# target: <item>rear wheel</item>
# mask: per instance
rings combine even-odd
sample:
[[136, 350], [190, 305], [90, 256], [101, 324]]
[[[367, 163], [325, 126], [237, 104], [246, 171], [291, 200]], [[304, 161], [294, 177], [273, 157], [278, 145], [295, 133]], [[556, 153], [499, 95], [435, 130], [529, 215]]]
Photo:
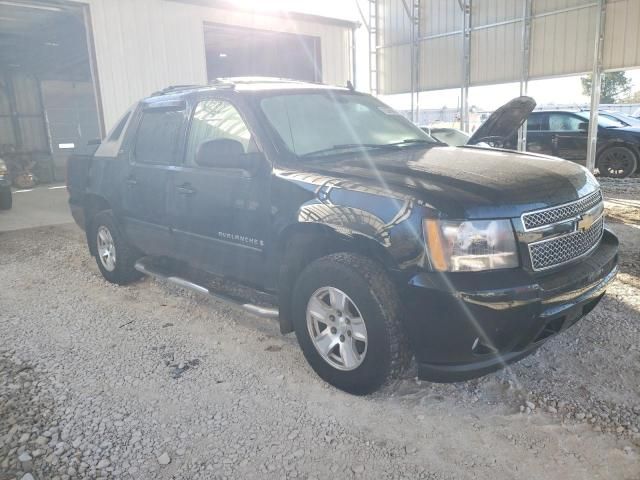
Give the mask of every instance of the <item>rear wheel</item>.
[[409, 363], [410, 355], [407, 340], [399, 320], [400, 306], [399, 299], [394, 286], [382, 267], [368, 258], [348, 253], [341, 253], [327, 256], [316, 260], [303, 271], [296, 285], [293, 300], [293, 319], [296, 336], [306, 358], [316, 373], [327, 382], [338, 388], [354, 394], [366, 394], [374, 391], [401, 373]]
[[625, 178], [633, 174], [637, 166], [637, 156], [630, 148], [621, 145], [606, 148], [606, 149], [600, 153], [597, 164], [599, 170], [601, 175], [614, 178]]
[[10, 188], [8, 188], [0, 190], [0, 210], [8, 210], [12, 208], [12, 192]]
[[133, 268], [139, 256], [136, 250], [130, 245], [122, 234], [110, 211], [104, 211], [97, 214], [92, 220], [88, 240], [94, 242], [93, 247], [97, 264], [104, 278], [110, 282], [118, 284], [128, 284], [138, 279], [143, 275]]

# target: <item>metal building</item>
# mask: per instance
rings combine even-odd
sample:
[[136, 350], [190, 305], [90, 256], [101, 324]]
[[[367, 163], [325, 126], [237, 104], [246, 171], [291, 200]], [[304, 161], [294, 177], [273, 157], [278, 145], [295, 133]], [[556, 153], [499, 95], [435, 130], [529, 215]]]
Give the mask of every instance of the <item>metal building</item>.
[[[419, 92], [451, 88], [461, 88], [461, 115], [463, 126], [468, 128], [468, 87], [520, 81], [522, 93], [526, 93], [528, 80], [594, 73], [592, 115], [596, 114], [599, 101], [599, 81], [601, 72], [640, 67], [640, 0], [369, 0], [368, 19], [363, 15], [370, 33], [370, 85], [373, 92], [383, 94], [411, 93], [413, 115], [418, 115]], [[596, 123], [592, 116], [590, 136], [590, 165], [594, 166]]]
[[72, 151], [90, 139], [103, 136], [127, 108], [137, 100], [169, 85], [184, 84], [204, 84], [217, 77], [251, 75], [277, 76], [344, 85], [353, 78], [353, 33], [356, 23], [304, 14], [243, 10], [219, 0], [0, 0], [0, 155], [10, 150], [34, 160], [38, 177], [42, 180], [62, 179], [65, 160]]

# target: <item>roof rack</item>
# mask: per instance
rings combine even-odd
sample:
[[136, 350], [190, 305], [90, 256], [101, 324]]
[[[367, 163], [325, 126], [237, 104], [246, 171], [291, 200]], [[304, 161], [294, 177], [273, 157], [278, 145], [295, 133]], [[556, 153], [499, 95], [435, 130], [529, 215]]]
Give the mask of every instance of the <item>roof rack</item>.
[[224, 79], [215, 79], [211, 81], [206, 85], [191, 84], [177, 85], [169, 86], [153, 93], [151, 97], [161, 96], [183, 91], [200, 89], [212, 87], [221, 88], [228, 88], [232, 89], [235, 88], [235, 84]]
[[239, 76], [235, 77], [227, 77], [215, 79], [220, 82], [236, 84], [259, 83], [281, 83], [285, 82], [300, 83], [300, 81], [292, 79], [275, 77], [263, 76]]
[[182, 91], [210, 88], [217, 88], [234, 89], [236, 85], [241, 84], [264, 83], [291, 83], [324, 85], [320, 82], [314, 82], [285, 78], [262, 76], [239, 76], [237, 77], [230, 77], [216, 78], [212, 80], [206, 85], [189, 84], [169, 86], [153, 93], [151, 97], [163, 96]]
[[266, 83], [290, 83], [323, 85], [322, 82], [303, 80], [288, 78], [264, 76], [238, 76], [236, 77], [227, 77], [219, 78], [216, 80], [224, 83], [239, 84]]
[[178, 91], [195, 89], [204, 87], [201, 85], [173, 85], [152, 93], [152, 97], [170, 94]]

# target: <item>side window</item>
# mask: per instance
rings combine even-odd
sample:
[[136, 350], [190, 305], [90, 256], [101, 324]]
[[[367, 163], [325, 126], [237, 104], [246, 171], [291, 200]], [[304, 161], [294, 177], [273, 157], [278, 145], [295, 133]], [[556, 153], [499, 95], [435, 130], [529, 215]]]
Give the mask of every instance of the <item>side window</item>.
[[579, 131], [579, 124], [585, 121], [575, 116], [564, 113], [549, 113], [549, 130], [554, 131]]
[[188, 135], [185, 164], [195, 166], [195, 157], [199, 147], [204, 142], [219, 139], [231, 139], [241, 143], [246, 154], [252, 147], [251, 134], [239, 112], [231, 103], [223, 100], [206, 100], [200, 102], [196, 107], [192, 120]]
[[184, 111], [156, 109], [158, 110], [150, 109], [144, 112], [137, 131], [135, 142], [135, 158], [137, 162], [150, 164], [169, 165], [173, 163], [176, 154], [180, 131], [184, 122]]
[[528, 118], [527, 123], [527, 131], [541, 131], [548, 130], [547, 125], [547, 114], [541, 113], [537, 113], [539, 114], [534, 113]]

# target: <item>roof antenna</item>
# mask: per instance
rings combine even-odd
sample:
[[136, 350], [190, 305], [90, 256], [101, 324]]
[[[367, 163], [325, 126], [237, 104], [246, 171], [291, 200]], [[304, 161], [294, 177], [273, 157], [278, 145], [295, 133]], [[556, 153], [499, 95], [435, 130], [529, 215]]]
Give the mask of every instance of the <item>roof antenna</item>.
[[356, 89], [351, 81], [352, 80], [347, 80], [346, 86], [350, 91], [354, 91]]

